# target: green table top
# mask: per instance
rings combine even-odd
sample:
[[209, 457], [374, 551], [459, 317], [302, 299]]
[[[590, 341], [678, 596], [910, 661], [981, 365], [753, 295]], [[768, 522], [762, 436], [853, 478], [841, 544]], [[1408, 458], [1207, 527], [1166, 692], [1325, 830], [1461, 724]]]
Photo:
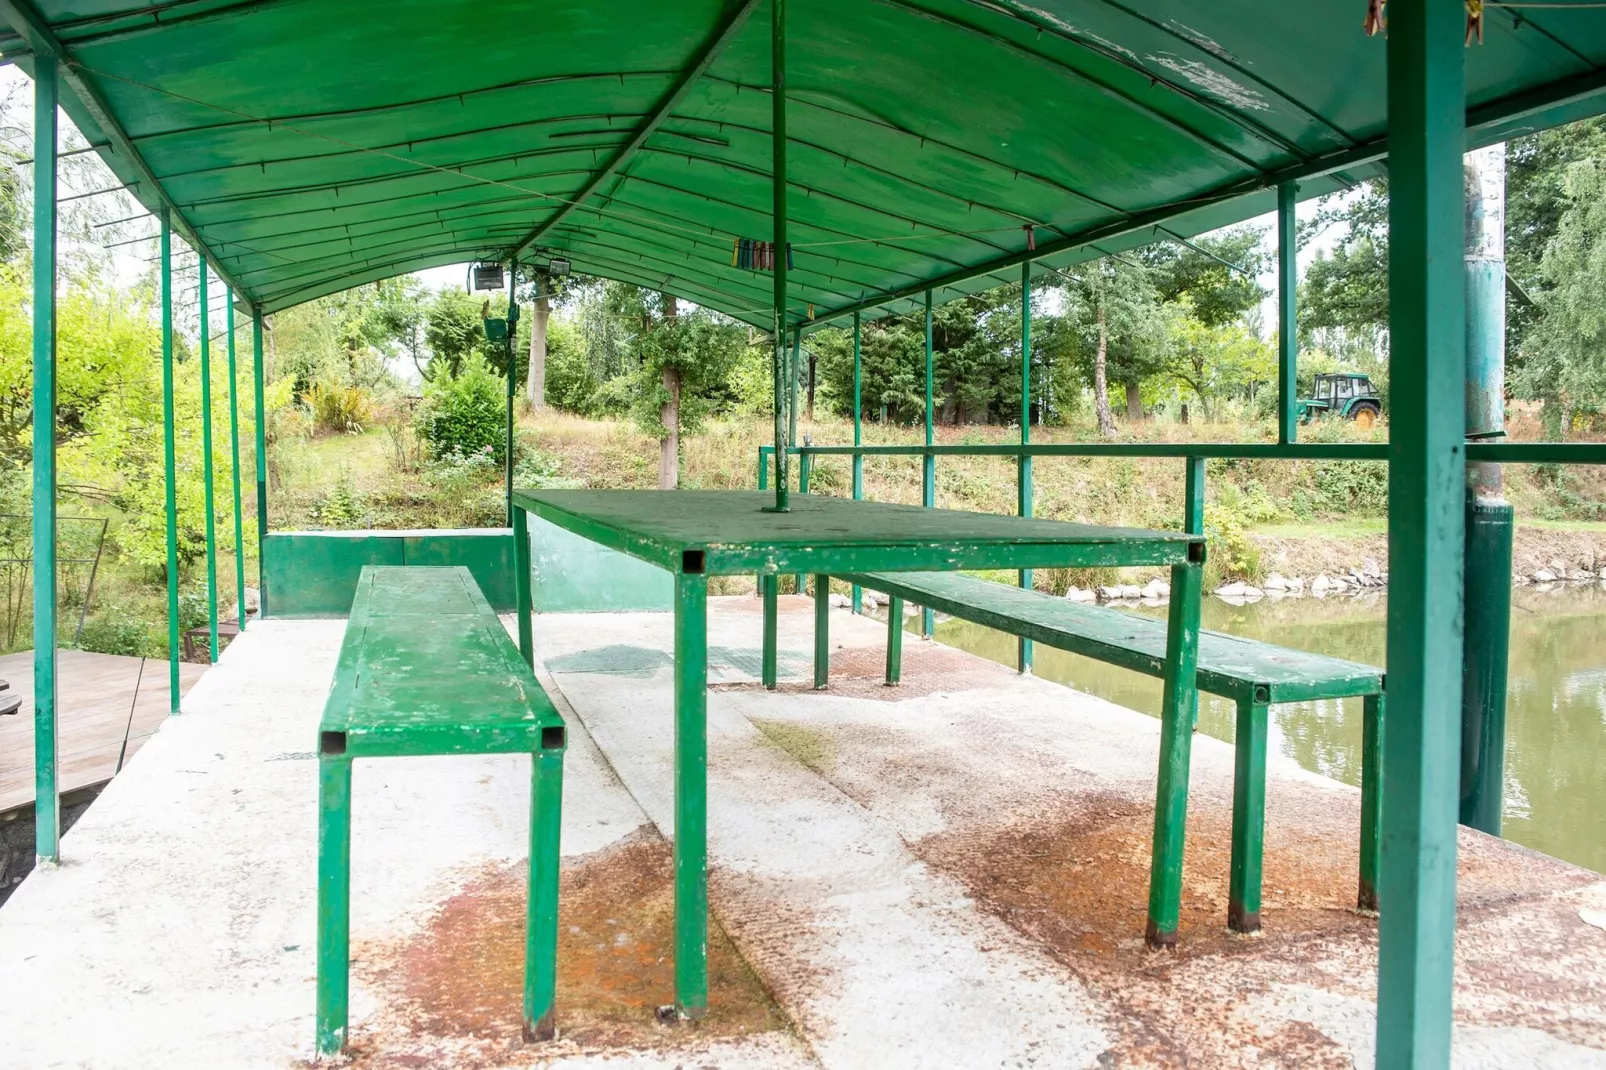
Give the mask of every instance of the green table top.
[[949, 571], [966, 569], [1137, 566], [1172, 565], [1202, 559], [1204, 538], [1179, 532], [1076, 524], [1048, 520], [794, 494], [789, 513], [766, 512], [775, 499], [770, 491], [515, 490], [514, 504], [578, 535], [673, 571], [719, 575], [758, 573], [833, 573], [851, 571]]

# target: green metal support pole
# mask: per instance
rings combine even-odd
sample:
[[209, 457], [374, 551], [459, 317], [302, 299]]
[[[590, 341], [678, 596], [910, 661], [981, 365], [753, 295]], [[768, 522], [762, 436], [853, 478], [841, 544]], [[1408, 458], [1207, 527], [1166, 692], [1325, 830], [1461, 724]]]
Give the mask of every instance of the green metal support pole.
[[512, 516], [512, 534], [514, 546], [515, 592], [519, 648], [527, 664], [534, 668], [533, 633], [533, 608], [530, 543], [528, 515], [526, 510], [515, 506]]
[[675, 780], [674, 803], [675, 906], [675, 989], [678, 1011], [687, 1018], [702, 1018], [708, 1006], [707, 935], [708, 893], [706, 866], [707, 838], [707, 576], [700, 573], [675, 573]]
[[1296, 222], [1297, 183], [1287, 182], [1278, 186], [1277, 220], [1278, 224], [1278, 261], [1277, 265], [1279, 342], [1279, 441], [1284, 444], [1296, 442], [1297, 433], [1297, 255]]
[[1263, 687], [1258, 687], [1256, 696], [1238, 699], [1235, 739], [1235, 767], [1229, 884], [1228, 927], [1233, 931], [1244, 934], [1258, 932], [1262, 926], [1260, 921], [1265, 803], [1266, 746], [1269, 727], [1269, 709]]
[[1184, 516], [1183, 531], [1188, 534], [1201, 535], [1205, 534], [1206, 479], [1206, 458], [1195, 456], [1186, 459]]
[[758, 580], [763, 609], [763, 628], [761, 678], [762, 686], [768, 690], [775, 690], [777, 686], [778, 670], [778, 598], [779, 576], [774, 573], [764, 573], [759, 576]]
[[320, 754], [317, 907], [318, 913], [315, 988], [315, 1045], [319, 1055], [330, 1055], [345, 1049], [349, 1008], [349, 941], [352, 760], [346, 757]]
[[[1467, 466], [1465, 590], [1460, 822], [1495, 836], [1502, 834], [1514, 509], [1505, 499], [1501, 464], [1474, 461]], [[1469, 442], [1504, 438], [1506, 318], [1505, 267], [1505, 193], [1506, 147], [1503, 143], [1472, 151], [1465, 157], [1468, 193], [1465, 244], [1466, 300], [1466, 432]]]
[[[927, 289], [924, 296], [925, 405], [924, 412], [925, 445], [930, 448], [934, 443], [934, 359], [933, 336], [933, 292]], [[935, 503], [935, 456], [929, 451], [923, 455], [923, 490], [922, 505], [927, 508], [933, 508]], [[930, 639], [934, 634], [934, 611], [923, 607], [921, 617], [922, 637]]]
[[786, 362], [788, 225], [786, 149], [785, 0], [772, 0], [771, 42], [772, 46], [772, 211], [775, 260], [773, 299], [774, 309], [772, 335], [773, 344], [772, 365], [774, 384], [774, 424], [776, 479], [774, 512], [786, 512], [789, 508], [789, 457], [787, 451], [787, 418], [784, 406], [786, 397], [782, 390]]
[[165, 509], [170, 711], [175, 714], [180, 713], [180, 632], [179, 621], [176, 480], [176, 446], [174, 380], [174, 340], [172, 298], [171, 210], [163, 207], [161, 214], [160, 254], [161, 266], [162, 336], [162, 372], [163, 394]]
[[814, 676], [813, 685], [815, 689], [822, 689], [828, 686], [830, 660], [829, 639], [829, 593], [830, 581], [828, 575], [816, 574], [814, 578]]
[[1160, 752], [1153, 837], [1146, 942], [1152, 948], [1163, 948], [1175, 945], [1180, 915], [1187, 804], [1192, 741], [1197, 712], [1196, 678], [1203, 562], [1199, 561], [1172, 567], [1170, 604], [1168, 612], [1167, 657], [1162, 696]]
[[54, 864], [60, 860], [59, 754], [57, 718], [56, 307], [57, 226], [58, 64], [55, 56], [35, 56], [34, 93], [32, 363], [33, 380], [32, 509], [34, 696], [36, 857]]
[[234, 295], [225, 290], [226, 313], [229, 417], [231, 452], [231, 473], [235, 560], [235, 572], [239, 630], [243, 632], [247, 624], [242, 503], [239, 432], [237, 357], [235, 307]]
[[[1022, 446], [1030, 446], [1031, 378], [1031, 262], [1021, 265], [1021, 283], [1022, 287], [1021, 310], [1022, 321], [1021, 340], [1022, 345], [1020, 439]], [[1018, 460], [1017, 483], [1019, 516], [1026, 517], [1033, 516], [1033, 458], [1024, 452]], [[1017, 670], [1023, 674], [1030, 673], [1033, 665], [1033, 645], [1031, 639], [1019, 638], [1017, 642]], [[1022, 588], [1031, 589], [1034, 584], [1032, 569], [1018, 571], [1018, 583]]]
[[759, 457], [757, 475], [757, 489], [764, 490], [769, 489], [769, 468], [772, 456], [775, 451], [773, 446], [761, 445], [759, 449]]
[[1381, 779], [1382, 743], [1386, 703], [1384, 695], [1367, 696], [1363, 703], [1362, 791], [1361, 842], [1357, 904], [1359, 910], [1375, 912], [1379, 909], [1377, 887], [1379, 869], [1382, 804]]
[[1464, 412], [1444, 400], [1464, 396], [1466, 355], [1463, 235], [1465, 116], [1465, 8], [1461, 0], [1397, 0], [1389, 5], [1387, 51], [1390, 166], [1390, 326], [1392, 351], [1411, 356], [1392, 365], [1389, 458], [1389, 594], [1387, 646], [1389, 724], [1383, 734], [1383, 805], [1376, 1066], [1381, 1070], [1436, 1068], [1449, 1066], [1452, 1012], [1460, 737], [1465, 483]]
[[560, 881], [560, 850], [563, 752], [542, 749], [532, 754], [532, 773], [525, 959], [523, 1039], [527, 1042], [549, 1041], [556, 1036], [554, 1005], [556, 990], [556, 954]]
[[888, 629], [885, 680], [886, 686], [897, 686], [901, 679], [901, 660], [903, 629], [903, 599], [892, 595], [888, 601]]
[[210, 356], [209, 285], [207, 264], [204, 254], [198, 250], [199, 290], [199, 339], [201, 390], [201, 409], [205, 519], [204, 523], [209, 637], [209, 661], [215, 664], [218, 656], [218, 630], [215, 499], [211, 405], [212, 390]]
[[516, 276], [518, 264], [516, 260], [509, 265], [508, 283], [509, 303], [507, 315], [506, 396], [505, 473], [505, 498], [507, 523], [511, 529], [513, 525], [514, 508], [513, 501], [513, 477], [515, 462], [515, 430], [514, 407], [515, 400], [516, 336], [518, 309], [516, 298]]
[[[862, 370], [861, 347], [861, 313], [855, 310], [853, 317], [853, 443], [856, 448], [862, 445]], [[852, 496], [854, 500], [863, 500], [863, 455], [856, 452], [852, 458]], [[851, 590], [851, 612], [856, 615], [862, 613], [862, 588], [855, 584]]]
[[253, 385], [255, 455], [256, 517], [258, 544], [258, 567], [259, 615], [265, 617], [268, 610], [268, 597], [265, 562], [268, 530], [268, 501], [263, 349], [263, 319], [260, 307], [255, 306], [252, 313]]
[[[799, 414], [799, 382], [801, 366], [800, 348], [801, 328], [794, 328], [790, 353], [790, 369], [788, 377], [789, 395], [788, 405], [789, 415], [787, 444], [789, 449], [795, 449], [798, 444]], [[798, 493], [807, 494], [810, 458], [806, 456], [799, 459]], [[797, 573], [793, 578], [793, 593], [799, 595], [806, 594], [805, 577]]]

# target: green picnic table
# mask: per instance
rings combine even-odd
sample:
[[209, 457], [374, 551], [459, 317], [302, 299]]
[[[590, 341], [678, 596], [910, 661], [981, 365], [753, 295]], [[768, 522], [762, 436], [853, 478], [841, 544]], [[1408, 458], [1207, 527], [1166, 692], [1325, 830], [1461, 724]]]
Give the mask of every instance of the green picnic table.
[[1187, 533], [1098, 526], [809, 495], [793, 496], [789, 512], [773, 513], [774, 493], [763, 491], [515, 490], [513, 523], [520, 650], [534, 663], [528, 513], [575, 534], [666, 569], [674, 575], [675, 813], [675, 998], [681, 1014], [698, 1018], [707, 1008], [707, 596], [710, 576], [726, 575], [830, 574], [1084, 567], [1169, 566], [1172, 570], [1154, 846], [1147, 937], [1157, 947], [1174, 942], [1179, 913], [1186, 796], [1194, 710], [1204, 538]]

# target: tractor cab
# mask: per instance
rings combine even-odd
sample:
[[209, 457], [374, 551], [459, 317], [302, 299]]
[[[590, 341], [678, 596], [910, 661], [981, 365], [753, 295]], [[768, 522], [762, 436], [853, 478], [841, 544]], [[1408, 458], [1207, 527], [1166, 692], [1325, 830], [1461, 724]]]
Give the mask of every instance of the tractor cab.
[[1374, 389], [1367, 375], [1356, 373], [1324, 373], [1315, 376], [1313, 397], [1298, 400], [1299, 416], [1302, 422], [1308, 422], [1319, 416], [1337, 415], [1354, 421], [1363, 428], [1370, 428], [1381, 413], [1381, 399]]

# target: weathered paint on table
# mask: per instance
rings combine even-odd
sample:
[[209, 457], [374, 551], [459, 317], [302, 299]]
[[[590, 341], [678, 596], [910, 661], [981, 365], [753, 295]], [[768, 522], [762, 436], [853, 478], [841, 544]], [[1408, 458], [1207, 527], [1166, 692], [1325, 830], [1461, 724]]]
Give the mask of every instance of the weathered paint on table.
[[[1237, 702], [1236, 751], [1228, 925], [1239, 933], [1260, 929], [1261, 875], [1264, 835], [1266, 753], [1270, 706], [1277, 703], [1349, 697], [1365, 698], [1358, 906], [1369, 911], [1377, 909], [1376, 883], [1379, 847], [1380, 771], [1377, 750], [1382, 728], [1384, 672], [1368, 665], [1215, 632], [1200, 631], [1196, 688]], [[1165, 677], [1168, 623], [1131, 613], [1078, 603], [969, 576], [943, 573], [853, 574], [839, 578], [889, 595], [896, 610], [888, 640], [901, 640], [901, 603], [907, 600], [1017, 636], [1153, 676]], [[896, 684], [900, 673], [898, 646], [889, 641], [886, 672], [888, 684]], [[825, 686], [820, 650], [821, 635], [816, 629], [816, 687]]]
[[362, 571], [319, 735], [320, 790], [316, 1044], [320, 1053], [338, 1052], [345, 1047], [348, 1007], [351, 762], [360, 757], [528, 752], [533, 755], [523, 1029], [527, 1041], [553, 1037], [560, 814], [565, 725], [466, 567], [366, 566]]
[[[1171, 565], [1175, 607], [1167, 642], [1165, 703], [1168, 722], [1183, 727], [1170, 738], [1178, 760], [1163, 764], [1160, 790], [1166, 848], [1178, 861], [1160, 868], [1161, 825], [1156, 830], [1156, 880], [1173, 902], [1179, 894], [1188, 748], [1192, 732], [1200, 590], [1205, 547], [1202, 535], [1076, 524], [799, 494], [785, 513], [769, 511], [775, 499], [763, 491], [514, 491], [513, 504], [577, 534], [675, 573], [675, 625], [676, 1003], [683, 1016], [698, 1017], [707, 1010], [707, 806], [706, 655], [708, 576], [757, 573], [767, 608], [773, 606], [776, 575], [807, 572], [820, 577], [858, 572], [1156, 565]], [[1157, 909], [1151, 896], [1149, 943], [1162, 947], [1175, 941], [1177, 909]], [[533, 651], [530, 599], [521, 597], [519, 631], [527, 656]], [[528, 538], [515, 539], [515, 571], [527, 587], [530, 552]], [[767, 622], [764, 683], [774, 686], [773, 635]]]

